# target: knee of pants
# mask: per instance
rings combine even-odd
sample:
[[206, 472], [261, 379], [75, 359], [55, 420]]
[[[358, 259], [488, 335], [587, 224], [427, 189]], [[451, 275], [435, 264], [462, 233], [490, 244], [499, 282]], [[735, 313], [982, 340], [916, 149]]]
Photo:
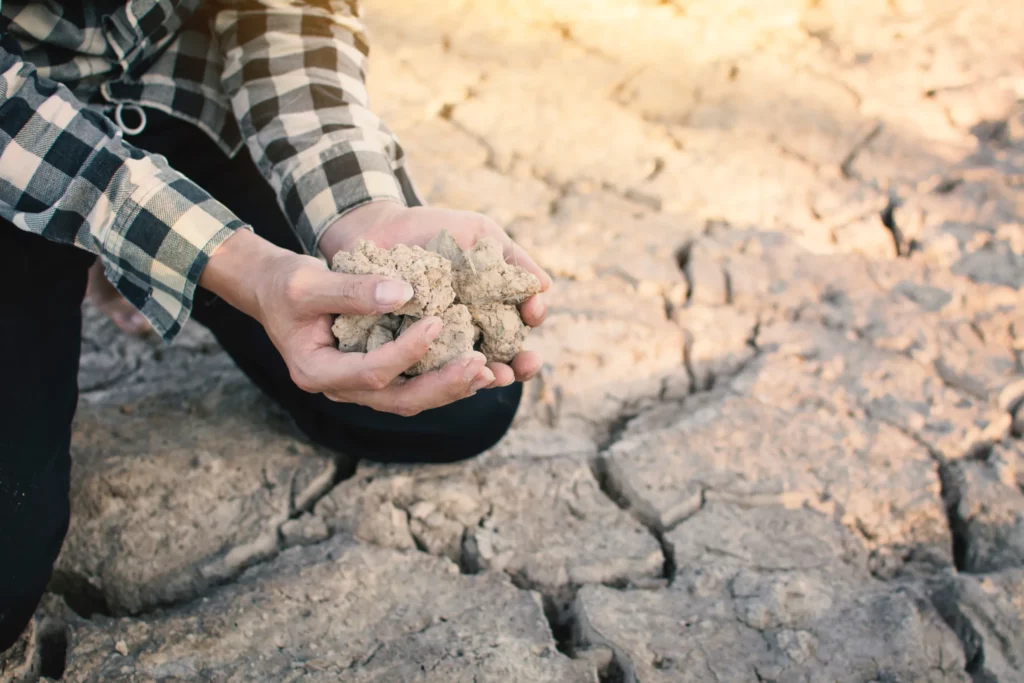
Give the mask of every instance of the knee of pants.
[[516, 383], [510, 386], [482, 391], [470, 398], [410, 417], [378, 412], [362, 406], [332, 403], [323, 397], [318, 397], [316, 403], [321, 410], [301, 415], [293, 413], [296, 423], [313, 441], [339, 452], [361, 459], [385, 463], [450, 463], [475, 457], [497, 444], [507, 432], [517, 411], [522, 395], [522, 384]]

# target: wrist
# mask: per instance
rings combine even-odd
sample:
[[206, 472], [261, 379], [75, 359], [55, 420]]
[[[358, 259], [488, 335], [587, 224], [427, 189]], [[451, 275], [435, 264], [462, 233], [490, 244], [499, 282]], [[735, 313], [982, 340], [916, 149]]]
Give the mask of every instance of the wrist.
[[352, 249], [360, 238], [373, 230], [373, 228], [406, 208], [403, 204], [392, 199], [381, 199], [357, 206], [336, 219], [322, 234], [318, 244], [318, 250], [330, 262], [337, 252]]
[[261, 321], [259, 293], [261, 280], [266, 279], [274, 270], [272, 263], [283, 256], [295, 254], [275, 245], [247, 229], [240, 229], [220, 245], [210, 257], [199, 280], [199, 285], [253, 318]]

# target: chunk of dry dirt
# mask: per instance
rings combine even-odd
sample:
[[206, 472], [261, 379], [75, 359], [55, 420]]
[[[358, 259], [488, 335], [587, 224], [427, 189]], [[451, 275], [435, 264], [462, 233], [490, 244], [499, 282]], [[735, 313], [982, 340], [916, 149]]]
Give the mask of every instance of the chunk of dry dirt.
[[463, 249], [447, 231], [442, 231], [425, 248], [399, 245], [391, 249], [382, 249], [367, 241], [360, 241], [353, 252], [340, 252], [334, 257], [333, 268], [336, 272], [358, 275], [382, 275], [406, 281], [413, 287], [414, 297], [395, 313], [382, 316], [339, 315], [331, 326], [340, 350], [347, 352], [369, 352], [389, 342], [423, 316], [440, 316], [443, 322], [442, 331], [423, 358], [404, 374], [415, 376], [438, 369], [460, 355], [478, 348], [492, 362], [510, 362], [521, 350], [529, 329], [522, 319], [516, 306], [541, 290], [536, 276], [517, 265], [505, 262], [501, 243], [495, 238], [483, 238], [468, 250]]
[[385, 251], [367, 240], [361, 240], [353, 252], [340, 251], [333, 258], [333, 271], [354, 275], [380, 275], [404, 281], [411, 285], [415, 294], [404, 306], [395, 312], [399, 315], [426, 316], [439, 315], [450, 306], [455, 296], [452, 286], [451, 264], [446, 260], [417, 246], [398, 245]]

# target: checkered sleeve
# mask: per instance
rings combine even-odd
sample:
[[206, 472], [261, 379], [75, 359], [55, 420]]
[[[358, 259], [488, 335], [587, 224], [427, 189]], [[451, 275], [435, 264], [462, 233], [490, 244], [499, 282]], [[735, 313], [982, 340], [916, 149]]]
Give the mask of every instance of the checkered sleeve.
[[407, 205], [406, 196], [415, 196], [402, 166], [402, 150], [395, 136], [369, 109], [365, 80], [368, 43], [356, 0], [220, 0], [214, 25], [224, 61], [222, 82], [253, 158], [277, 195], [278, 201], [307, 252], [315, 255], [321, 234], [332, 222], [351, 209], [372, 201], [388, 198]]
[[124, 142], [119, 129], [107, 118], [84, 107], [65, 86], [40, 76], [32, 65], [23, 60], [17, 43], [7, 35], [0, 35], [0, 215], [21, 229], [100, 255], [108, 278], [131, 303], [142, 312], [167, 341], [173, 339], [189, 316], [197, 283], [210, 254], [238, 228], [249, 227], [192, 182], [171, 168], [163, 157], [148, 154]]

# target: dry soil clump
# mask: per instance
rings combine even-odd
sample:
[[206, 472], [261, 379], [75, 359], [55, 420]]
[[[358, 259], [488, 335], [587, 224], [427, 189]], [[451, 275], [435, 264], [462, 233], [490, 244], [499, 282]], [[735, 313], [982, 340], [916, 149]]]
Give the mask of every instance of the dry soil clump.
[[369, 352], [389, 342], [423, 316], [440, 316], [443, 322], [442, 330], [421, 361], [407, 371], [407, 375], [417, 375], [437, 369], [462, 353], [479, 349], [492, 362], [509, 362], [521, 349], [529, 328], [522, 321], [517, 306], [540, 289], [540, 282], [535, 276], [519, 266], [505, 262], [501, 245], [495, 238], [483, 238], [469, 250], [462, 249], [448, 232], [442, 232], [424, 248], [402, 245], [385, 250], [363, 239], [352, 252], [340, 252], [333, 258], [333, 271], [356, 275], [381, 275], [409, 282], [414, 292], [412, 299], [394, 313], [379, 316], [338, 315], [332, 328], [341, 350], [348, 352]]

